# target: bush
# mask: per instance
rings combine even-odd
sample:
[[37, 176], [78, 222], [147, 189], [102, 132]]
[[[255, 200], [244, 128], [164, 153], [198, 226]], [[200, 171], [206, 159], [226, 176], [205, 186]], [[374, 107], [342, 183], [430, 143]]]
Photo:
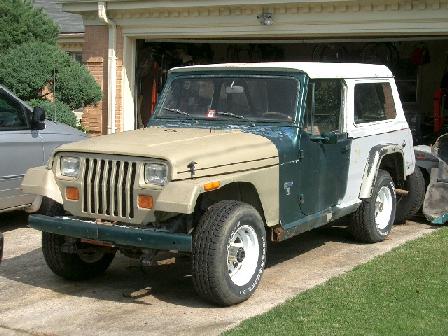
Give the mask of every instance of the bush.
[[64, 102], [73, 109], [77, 109], [87, 105], [93, 104], [101, 100], [102, 96], [101, 89], [85, 66], [82, 65], [77, 62], [71, 62], [68, 66], [62, 67], [59, 70], [56, 77], [56, 98]]
[[53, 77], [53, 69], [62, 67], [69, 63], [69, 55], [63, 52], [57, 47], [46, 43], [36, 42], [30, 42], [10, 49], [4, 54], [0, 56], [0, 82], [2, 83], [23, 100], [28, 100], [39, 97], [42, 89], [52, 81]]
[[59, 30], [57, 26], [47, 14], [41, 9], [34, 8], [31, 1], [23, 0], [0, 0], [0, 55], [4, 53], [10, 48], [23, 43], [33, 41], [37, 41], [44, 42], [55, 45]]
[[44, 109], [46, 113], [46, 119], [66, 124], [72, 127], [77, 128], [78, 124], [76, 116], [69, 106], [62, 102], [58, 101], [53, 102], [46, 100], [42, 100], [34, 99], [28, 103], [33, 107], [39, 106]]
[[101, 98], [101, 89], [85, 67], [80, 64], [65, 52], [56, 46], [40, 42], [30, 42], [15, 47], [8, 50], [4, 55], [0, 55], [0, 81], [22, 99], [27, 100], [44, 98], [42, 95], [43, 88], [53, 91], [53, 79], [56, 78], [56, 98], [66, 104], [72, 109], [77, 109], [98, 102]]

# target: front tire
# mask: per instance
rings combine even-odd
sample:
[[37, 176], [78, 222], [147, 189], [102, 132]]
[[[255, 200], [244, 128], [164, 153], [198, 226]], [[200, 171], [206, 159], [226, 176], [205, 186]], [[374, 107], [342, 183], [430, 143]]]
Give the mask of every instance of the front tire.
[[263, 221], [257, 210], [249, 205], [241, 202], [228, 200], [219, 202], [209, 207], [201, 219], [193, 234], [193, 281], [196, 292], [206, 300], [222, 306], [230, 306], [246, 300], [253, 294], [259, 284], [264, 269], [266, 258], [266, 234]]
[[352, 216], [350, 226], [350, 230], [353, 236], [359, 241], [367, 243], [373, 243], [383, 241], [390, 233], [395, 218], [396, 206], [396, 196], [394, 183], [389, 173], [383, 170], [379, 170], [369, 199], [363, 200], [361, 205], [358, 209]]
[[42, 249], [44, 256], [44, 258], [49, 268], [57, 275], [68, 280], [84, 280], [89, 279], [104, 273], [114, 259], [115, 253], [108, 253], [101, 251], [99, 247], [91, 247], [92, 251], [90, 254], [66, 253], [63, 250], [63, 246], [66, 242], [65, 236], [58, 235], [46, 232], [42, 232]]
[[[68, 280], [85, 280], [99, 275], [105, 272], [114, 258], [116, 252], [105, 252], [99, 247], [86, 244], [76, 243], [69, 244], [75, 244], [76, 250], [74, 253], [67, 253], [62, 250], [68, 239], [64, 236], [46, 232], [42, 232], [42, 249], [45, 261], [50, 269], [57, 275]], [[65, 214], [62, 204], [58, 203], [44, 196], [42, 202], [39, 213], [50, 217], [61, 216]]]

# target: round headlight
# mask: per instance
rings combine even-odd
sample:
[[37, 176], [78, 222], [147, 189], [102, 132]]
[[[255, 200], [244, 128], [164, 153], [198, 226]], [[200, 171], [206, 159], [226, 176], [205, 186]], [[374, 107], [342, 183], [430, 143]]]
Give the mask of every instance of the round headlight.
[[61, 175], [75, 178], [79, 176], [80, 170], [80, 159], [76, 157], [61, 157], [60, 161], [60, 165]]
[[144, 180], [146, 184], [148, 184], [165, 185], [167, 182], [167, 167], [165, 164], [155, 163], [146, 163], [144, 167]]

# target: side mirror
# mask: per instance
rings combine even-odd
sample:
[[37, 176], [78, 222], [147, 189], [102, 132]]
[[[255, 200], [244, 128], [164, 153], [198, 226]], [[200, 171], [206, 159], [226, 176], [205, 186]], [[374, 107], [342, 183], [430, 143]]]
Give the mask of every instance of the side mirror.
[[33, 130], [41, 130], [45, 128], [45, 111], [43, 108], [39, 107], [34, 107], [32, 114], [31, 126]]

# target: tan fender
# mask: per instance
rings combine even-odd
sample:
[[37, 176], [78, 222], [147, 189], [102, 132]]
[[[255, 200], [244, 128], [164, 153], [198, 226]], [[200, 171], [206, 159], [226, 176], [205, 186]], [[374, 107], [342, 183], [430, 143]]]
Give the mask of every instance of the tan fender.
[[41, 167], [32, 168], [28, 170], [25, 176], [21, 185], [21, 190], [26, 193], [39, 195], [48, 197], [62, 204], [63, 200], [61, 192], [55, 180], [54, 175], [52, 170], [48, 170], [46, 166], [39, 166]]
[[276, 165], [270, 167], [254, 170], [224, 175], [219, 175], [211, 177], [178, 181], [174, 181], [170, 183], [162, 190], [157, 198], [154, 210], [160, 211], [186, 213], [189, 214], [194, 212], [196, 201], [199, 195], [204, 192], [203, 185], [209, 182], [215, 181], [219, 181], [221, 186], [235, 182], [244, 182], [251, 183], [257, 191], [263, 208], [267, 226], [273, 226], [279, 224], [279, 167]]

